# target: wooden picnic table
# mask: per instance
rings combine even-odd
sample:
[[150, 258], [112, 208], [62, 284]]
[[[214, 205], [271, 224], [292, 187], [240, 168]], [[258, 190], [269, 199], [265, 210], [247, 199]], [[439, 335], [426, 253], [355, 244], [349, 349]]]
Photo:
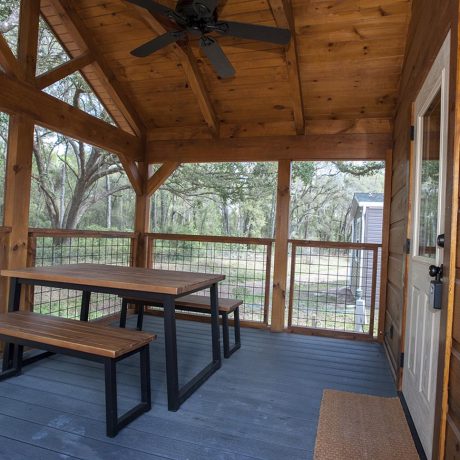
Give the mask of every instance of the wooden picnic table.
[[[37, 285], [82, 291], [82, 299], [80, 320], [88, 321], [90, 297], [92, 292], [112, 294], [124, 297], [133, 297], [150, 302], [162, 303], [164, 310], [164, 322], [168, 407], [169, 411], [176, 411], [185, 400], [221, 366], [218, 314], [218, 284], [226, 276], [209, 274], [95, 264], [70, 264], [42, 267], [2, 270], [0, 275], [10, 277], [10, 290], [9, 311], [19, 310], [22, 285]], [[212, 361], [185, 385], [179, 387], [175, 308], [175, 299], [184, 295], [199, 291], [210, 287], [211, 314]], [[4, 372], [13, 353], [13, 345], [5, 346], [4, 359]]]

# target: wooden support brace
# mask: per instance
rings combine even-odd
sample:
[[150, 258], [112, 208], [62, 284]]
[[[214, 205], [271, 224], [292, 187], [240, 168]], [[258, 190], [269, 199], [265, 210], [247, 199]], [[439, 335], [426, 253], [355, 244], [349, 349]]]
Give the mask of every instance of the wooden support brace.
[[4, 72], [8, 75], [14, 77], [19, 77], [23, 74], [16, 58], [10, 48], [4, 37], [0, 33], [0, 65]]
[[94, 62], [94, 58], [93, 54], [89, 52], [86, 52], [81, 55], [66, 62], [59, 66], [54, 68], [47, 72], [40, 75], [36, 78], [36, 85], [38, 89], [43, 89], [55, 83]]
[[156, 172], [153, 176], [149, 178], [146, 188], [146, 195], [150, 196], [158, 190], [179, 166], [181, 163], [173, 162], [165, 162]]

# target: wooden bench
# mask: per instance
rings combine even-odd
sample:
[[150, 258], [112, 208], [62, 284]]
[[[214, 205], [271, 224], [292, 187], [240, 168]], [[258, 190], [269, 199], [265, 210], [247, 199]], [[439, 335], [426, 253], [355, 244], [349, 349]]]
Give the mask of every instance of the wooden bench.
[[[149, 343], [157, 337], [149, 333], [116, 328], [34, 313], [18, 311], [0, 315], [0, 339], [8, 343], [16, 344], [13, 355], [10, 362], [4, 362], [4, 368], [0, 379], [4, 379], [21, 373], [23, 348], [28, 346], [56, 353], [65, 354], [103, 363], [105, 370], [105, 391], [107, 436], [113, 437], [125, 426], [143, 413], [151, 409], [150, 367], [149, 350]], [[140, 353], [141, 402], [122, 416], [118, 418], [117, 401], [116, 363], [121, 360], [136, 353]]]
[[[233, 299], [219, 298], [218, 303], [219, 313], [222, 318], [223, 344], [224, 348], [224, 357], [228, 358], [237, 350], [241, 347], [240, 328], [239, 307], [244, 301]], [[208, 296], [196, 295], [187, 295], [177, 298], [175, 301], [176, 308], [180, 310], [203, 313], [210, 313], [210, 299]], [[157, 303], [147, 303], [142, 300], [134, 298], [123, 298], [120, 320], [120, 327], [125, 328], [126, 322], [128, 304], [136, 304], [138, 310], [137, 329], [142, 330], [144, 306], [162, 306]], [[229, 326], [228, 315], [233, 313], [234, 319], [234, 335], [235, 341], [233, 347], [230, 347], [229, 332]]]

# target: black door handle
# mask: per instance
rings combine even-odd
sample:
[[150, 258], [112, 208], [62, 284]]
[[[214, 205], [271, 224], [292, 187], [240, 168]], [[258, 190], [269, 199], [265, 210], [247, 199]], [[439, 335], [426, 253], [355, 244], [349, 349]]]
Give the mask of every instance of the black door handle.
[[432, 265], [429, 266], [429, 275], [434, 278], [438, 281], [440, 281], [442, 277], [443, 273], [443, 265], [441, 264], [440, 266]]

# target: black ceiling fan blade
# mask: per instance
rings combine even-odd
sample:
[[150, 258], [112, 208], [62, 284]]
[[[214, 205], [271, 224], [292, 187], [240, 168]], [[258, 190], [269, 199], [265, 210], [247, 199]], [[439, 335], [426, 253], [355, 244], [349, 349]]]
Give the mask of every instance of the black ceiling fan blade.
[[290, 30], [280, 28], [251, 24], [242, 23], [236, 22], [226, 21], [218, 24], [217, 31], [227, 35], [253, 40], [264, 41], [281, 45], [286, 45], [290, 42], [291, 36]]
[[235, 71], [232, 65], [217, 42], [213, 39], [209, 37], [202, 37], [200, 41], [200, 46], [203, 51], [206, 55], [217, 74], [223, 79], [230, 78], [235, 75]]
[[186, 35], [185, 31], [171, 31], [159, 36], [135, 49], [130, 53], [136, 57], [144, 57], [148, 56], [153, 53], [168, 45], [178, 41]]
[[175, 16], [176, 13], [171, 9], [152, 0], [127, 0], [128, 2], [146, 9], [153, 14], [161, 14], [166, 16], [170, 18]]

